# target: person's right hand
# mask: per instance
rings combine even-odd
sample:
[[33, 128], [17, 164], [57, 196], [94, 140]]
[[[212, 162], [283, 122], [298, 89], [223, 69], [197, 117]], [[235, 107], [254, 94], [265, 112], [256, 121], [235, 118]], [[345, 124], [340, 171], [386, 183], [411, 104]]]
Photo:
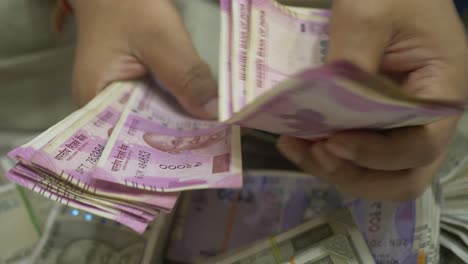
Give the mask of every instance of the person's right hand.
[[83, 105], [90, 100], [101, 90], [114, 81], [140, 78], [148, 73], [152, 75], [177, 98], [180, 104], [192, 115], [202, 118], [215, 118], [217, 114], [217, 85], [210, 72], [208, 65], [197, 55], [190, 38], [177, 11], [170, 0], [135, 0], [131, 1], [113, 0], [75, 1], [75, 10], [77, 22], [78, 39], [73, 76], [73, 86], [74, 94], [79, 104]]
[[[468, 95], [468, 53], [466, 33], [453, 5], [453, 1], [427, 0], [334, 0], [332, 9], [328, 61], [347, 60], [372, 74], [380, 73], [394, 78], [407, 94], [421, 98], [466, 102]], [[425, 125], [378, 131], [359, 130], [336, 132], [327, 139], [317, 142], [282, 136], [278, 144], [281, 151], [289, 159], [310, 174], [321, 178], [354, 197], [383, 201], [407, 201], [419, 197], [432, 183], [446, 157], [448, 145], [458, 123], [458, 115]]]

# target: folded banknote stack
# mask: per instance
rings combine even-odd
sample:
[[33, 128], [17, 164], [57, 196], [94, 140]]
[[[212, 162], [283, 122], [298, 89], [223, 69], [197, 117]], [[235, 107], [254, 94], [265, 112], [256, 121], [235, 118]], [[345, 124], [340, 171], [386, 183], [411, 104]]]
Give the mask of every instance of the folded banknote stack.
[[283, 6], [272, 0], [238, 1], [223, 1], [221, 5], [222, 29], [221, 36], [219, 92], [220, 104], [218, 121], [199, 120], [188, 116], [166, 90], [151, 82], [142, 80], [113, 83], [86, 105], [26, 144], [15, 149], [8, 154], [19, 163], [5, 175], [12, 181], [54, 200], [119, 222], [141, 233], [161, 213], [170, 212], [177, 200], [180, 191], [196, 189], [227, 188], [242, 188], [242, 165], [239, 126], [310, 139], [322, 138], [336, 131], [351, 129], [384, 129], [428, 123], [463, 112], [462, 103], [413, 98], [403, 92], [392, 82], [365, 72], [349, 62], [337, 62], [324, 65], [327, 39], [328, 11], [315, 9]]

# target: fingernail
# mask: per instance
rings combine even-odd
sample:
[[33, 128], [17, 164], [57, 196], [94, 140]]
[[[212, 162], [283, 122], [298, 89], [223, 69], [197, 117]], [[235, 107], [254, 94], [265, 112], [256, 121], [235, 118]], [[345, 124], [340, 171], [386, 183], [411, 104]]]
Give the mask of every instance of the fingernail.
[[301, 147], [296, 145], [296, 142], [291, 142], [287, 141], [286, 143], [281, 137], [278, 142], [277, 146], [281, 153], [289, 160], [295, 164], [300, 164], [303, 160], [304, 156], [304, 152]]
[[327, 141], [329, 142], [325, 143], [325, 148], [333, 154], [341, 158], [349, 160], [354, 160], [355, 156], [355, 152], [354, 151], [351, 147], [347, 147], [342, 144], [332, 141]]
[[214, 118], [218, 117], [218, 98], [214, 98], [207, 102], [203, 107], [204, 111], [212, 117]]
[[310, 153], [319, 163], [325, 171], [327, 173], [331, 173], [337, 170], [337, 169], [340, 165], [341, 162], [340, 162], [339, 158], [335, 157], [324, 149], [323, 144], [319, 143], [314, 145], [310, 148]]

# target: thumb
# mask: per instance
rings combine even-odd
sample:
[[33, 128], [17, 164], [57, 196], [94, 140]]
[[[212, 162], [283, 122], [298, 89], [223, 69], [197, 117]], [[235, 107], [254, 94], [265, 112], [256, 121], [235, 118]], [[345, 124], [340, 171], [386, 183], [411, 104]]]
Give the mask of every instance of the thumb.
[[332, 6], [332, 11], [329, 36], [330, 34], [328, 60], [330, 62], [341, 60], [346, 60], [356, 65], [365, 71], [374, 74], [378, 72], [381, 63], [381, 59], [390, 37], [390, 25], [386, 21], [386, 10], [390, 10], [386, 6], [388, 1], [382, 0], [377, 1], [373, 0], [362, 0], [357, 2], [348, 0], [334, 0]]
[[156, 79], [169, 89], [183, 107], [192, 115], [202, 118], [216, 118], [218, 110], [217, 84], [212, 75], [209, 67], [198, 55], [192, 44], [189, 34], [186, 30], [181, 19], [171, 1], [160, 1], [158, 7], [158, 12], [162, 17], [146, 31], [148, 33], [144, 41], [135, 42], [137, 56], [142, 63], [152, 72]]
[[103, 23], [103, 21], [112, 21], [112, 16], [104, 17], [99, 7], [102, 3], [90, 4], [79, 0], [76, 7], [77, 41], [73, 71], [73, 77], [72, 84], [74, 97], [80, 107], [89, 101], [99, 92], [112, 82], [116, 81], [139, 78], [145, 75], [146, 71], [143, 65], [133, 56], [128, 51], [127, 45], [121, 34], [112, 27], [113, 23]]
[[72, 84], [74, 97], [78, 105], [82, 106], [92, 99], [99, 92], [111, 83], [115, 81], [133, 79], [138, 78], [144, 75], [146, 71], [144, 67], [133, 57], [127, 54], [117, 52], [113, 52], [107, 46], [100, 43], [92, 43], [82, 44], [79, 42], [77, 46], [73, 74]]

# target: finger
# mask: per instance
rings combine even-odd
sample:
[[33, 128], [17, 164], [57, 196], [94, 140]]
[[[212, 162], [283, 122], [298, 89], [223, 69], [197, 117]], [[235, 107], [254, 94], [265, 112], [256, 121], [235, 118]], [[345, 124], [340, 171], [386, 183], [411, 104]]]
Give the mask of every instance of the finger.
[[[171, 91], [185, 109], [190, 113], [198, 117], [205, 118], [215, 118], [217, 115], [217, 83], [213, 78], [207, 64], [198, 56], [196, 51], [192, 44], [190, 37], [184, 26], [171, 1], [159, 1], [157, 6], [158, 10], [157, 12], [161, 17], [157, 20], [158, 24], [150, 24], [145, 33], [144, 37], [137, 40], [132, 46], [136, 47], [136, 52], [138, 57], [150, 70], [161, 83]], [[148, 19], [154, 20], [154, 10], [148, 10], [148, 13], [143, 12], [140, 16], [148, 16]]]
[[379, 170], [400, 170], [420, 167], [429, 164], [439, 157], [445, 149], [456, 123], [451, 119], [446, 119], [430, 125], [424, 126], [400, 128], [383, 132], [370, 132], [358, 131], [338, 133], [329, 138], [325, 144], [326, 149], [338, 157], [351, 161], [359, 166]]
[[335, 171], [327, 176], [330, 182], [334, 183], [339, 190], [354, 197], [372, 200], [389, 201], [406, 201], [415, 199], [421, 195], [428, 186], [433, 175], [421, 173], [421, 170], [416, 169], [412, 170], [386, 171], [373, 170], [359, 167], [350, 163], [345, 163]]
[[339, 158], [328, 151], [323, 142], [308, 145], [306, 141], [298, 139], [286, 137], [282, 137], [278, 142], [278, 147], [283, 154], [307, 173], [311, 175], [316, 176], [327, 182], [335, 185], [341, 191], [357, 198], [361, 198], [373, 200], [394, 201], [405, 201], [414, 199], [421, 195], [430, 183], [430, 181], [441, 162], [442, 158], [429, 166], [416, 169], [389, 171], [374, 170], [360, 167], [348, 161]]
[[287, 136], [281, 136], [277, 142], [277, 147], [280, 152], [289, 160], [297, 165], [301, 164], [307, 157], [308, 153], [308, 149], [310, 145], [310, 142], [296, 138], [291, 137]]
[[324, 181], [328, 181], [326, 176], [331, 172], [335, 171], [337, 167], [339, 167], [341, 163], [345, 161], [335, 156], [322, 147], [324, 143], [312, 143], [312, 142], [295, 138], [286, 136], [281, 136], [277, 143], [277, 146], [281, 153], [288, 159], [309, 174], [315, 176], [322, 178]]
[[124, 54], [117, 54], [110, 51], [111, 50], [101, 43], [77, 44], [76, 57], [73, 72], [73, 77], [72, 84], [74, 97], [78, 105], [82, 106], [92, 99], [101, 90], [114, 81], [131, 79], [140, 77], [144, 75], [146, 71], [144, 67], [134, 58]]
[[330, 63], [337, 60], [346, 60], [352, 62], [366, 71], [372, 73], [376, 73], [379, 69], [381, 58], [390, 36], [390, 26], [385, 18], [387, 9], [385, 6], [387, 1], [360, 1], [358, 5], [354, 1], [344, 0], [337, 0], [332, 2], [332, 12], [330, 26], [330, 34], [328, 59]]
[[431, 183], [434, 176], [444, 159], [445, 155], [440, 155], [442, 156], [428, 166], [412, 169], [395, 171], [383, 171], [364, 168], [348, 163], [342, 163], [342, 166], [338, 167], [335, 172], [328, 174], [327, 179], [336, 185], [339, 190], [349, 194], [357, 198], [362, 198], [370, 200], [391, 201], [397, 202], [413, 200], [418, 198], [427, 188]]

